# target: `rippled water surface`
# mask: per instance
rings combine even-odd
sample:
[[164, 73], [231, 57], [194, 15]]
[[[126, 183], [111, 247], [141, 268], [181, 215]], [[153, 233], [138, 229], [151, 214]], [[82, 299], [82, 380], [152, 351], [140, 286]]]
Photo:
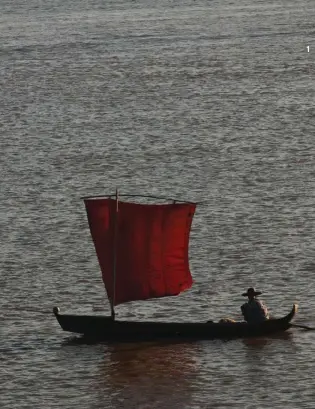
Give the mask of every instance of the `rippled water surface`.
[[297, 321], [315, 325], [315, 181], [314, 107], [315, 5], [311, 0], [264, 1], [256, 0], [157, 2], [41, 1], [0, 0], [0, 95], [1, 187], [0, 206], [1, 238], [0, 303], [0, 405], [1, 409], [84, 408], [314, 408], [315, 397], [314, 362], [314, 333], [296, 330], [283, 337], [248, 341], [161, 343], [130, 345], [82, 344], [61, 330], [51, 312], [55, 304], [64, 312], [108, 314], [109, 310], [81, 199], [83, 195], [113, 193], [117, 185], [122, 193], [143, 193], [199, 201], [191, 232], [190, 263], [195, 283], [191, 290], [177, 297], [117, 306], [117, 316], [124, 319], [193, 320], [217, 319], [228, 316], [240, 319], [241, 292], [253, 284], [264, 292], [263, 298], [275, 316], [287, 313], [295, 301], [300, 307]]

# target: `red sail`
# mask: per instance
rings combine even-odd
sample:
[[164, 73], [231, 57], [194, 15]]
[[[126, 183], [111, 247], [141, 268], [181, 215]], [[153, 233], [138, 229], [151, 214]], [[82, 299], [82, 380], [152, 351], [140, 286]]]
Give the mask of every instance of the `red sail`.
[[[116, 200], [110, 199], [86, 199], [85, 204], [91, 233], [101, 269], [108, 298], [116, 305], [130, 301], [177, 295], [192, 286], [192, 279], [189, 267], [188, 250], [191, 225], [195, 210], [196, 204], [163, 204], [159, 205], [118, 202], [118, 212], [116, 212]], [[115, 295], [113, 298], [114, 286], [114, 259], [116, 255], [115, 282]]]

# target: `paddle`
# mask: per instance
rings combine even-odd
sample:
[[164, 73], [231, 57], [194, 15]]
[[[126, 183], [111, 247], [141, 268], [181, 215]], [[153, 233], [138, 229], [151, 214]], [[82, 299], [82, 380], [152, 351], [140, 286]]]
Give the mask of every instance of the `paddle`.
[[291, 324], [292, 327], [300, 328], [303, 329], [308, 330], [312, 331], [310, 330], [315, 330], [315, 328], [304, 325], [298, 324]]

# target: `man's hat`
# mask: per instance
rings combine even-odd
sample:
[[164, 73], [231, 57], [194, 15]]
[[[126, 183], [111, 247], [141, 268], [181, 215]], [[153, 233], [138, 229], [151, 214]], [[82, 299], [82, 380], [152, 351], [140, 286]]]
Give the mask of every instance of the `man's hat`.
[[257, 296], [262, 294], [262, 292], [254, 290], [256, 289], [254, 288], [248, 288], [247, 292], [242, 294], [242, 296]]

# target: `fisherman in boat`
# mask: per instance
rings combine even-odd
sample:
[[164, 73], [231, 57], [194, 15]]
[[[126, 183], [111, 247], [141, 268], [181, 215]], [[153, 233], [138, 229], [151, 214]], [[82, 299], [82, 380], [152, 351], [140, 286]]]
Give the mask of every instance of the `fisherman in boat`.
[[253, 288], [248, 288], [247, 292], [242, 294], [242, 296], [248, 296], [248, 301], [241, 306], [241, 310], [245, 320], [247, 322], [250, 324], [263, 322], [269, 319], [269, 313], [267, 308], [264, 303], [256, 298], [258, 296], [262, 294], [261, 292], [257, 291]]

